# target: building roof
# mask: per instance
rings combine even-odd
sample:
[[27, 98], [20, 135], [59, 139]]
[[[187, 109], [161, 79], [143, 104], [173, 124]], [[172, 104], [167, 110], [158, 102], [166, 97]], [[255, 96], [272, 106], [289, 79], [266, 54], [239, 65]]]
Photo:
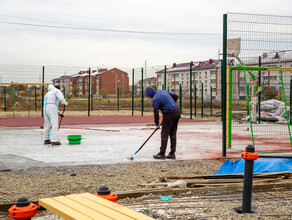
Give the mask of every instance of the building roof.
[[198, 63], [199, 64], [195, 66], [191, 69], [196, 70], [203, 70], [212, 69], [216, 69], [217, 66], [220, 62], [220, 60], [216, 60], [210, 59], [207, 61], [202, 61]]
[[[152, 78], [147, 78], [143, 79], [143, 80], [143, 82], [147, 82], [156, 81], [157, 79], [157, 77], [150, 77]], [[142, 80], [140, 80], [137, 82], [141, 82]]]
[[[288, 50], [286, 51], [282, 51], [263, 53], [261, 56], [261, 64], [282, 64], [286, 62], [292, 62], [292, 50]], [[259, 65], [259, 57], [255, 57], [250, 59], [245, 62], [245, 65]]]
[[[166, 72], [184, 71], [185, 71], [189, 70], [190, 64], [191, 62], [193, 65], [193, 61], [185, 63], [178, 63], [180, 64], [173, 63], [173, 66], [169, 68], [166, 69]], [[156, 72], [157, 73], [164, 73], [165, 71], [165, 69], [163, 69]]]
[[128, 74], [128, 73], [124, 71], [117, 68], [113, 68], [108, 70], [107, 69], [103, 69], [105, 70], [99, 73], [101, 74], [105, 74], [110, 72], [114, 73], [115, 71], [119, 71], [124, 73], [127, 74]]
[[[166, 71], [169, 72], [182, 72], [189, 71], [190, 69], [190, 64], [192, 64], [192, 70], [201, 70], [214, 69], [220, 64], [220, 60], [216, 60], [210, 59], [206, 61], [193, 62], [193, 61], [186, 63], [181, 63], [179, 64], [173, 63], [173, 65], [172, 67], [167, 69]], [[155, 73], [162, 73], [166, 70], [160, 70]]]
[[63, 76], [56, 78], [52, 79], [52, 81], [61, 80], [72, 77], [69, 75], [63, 75]]

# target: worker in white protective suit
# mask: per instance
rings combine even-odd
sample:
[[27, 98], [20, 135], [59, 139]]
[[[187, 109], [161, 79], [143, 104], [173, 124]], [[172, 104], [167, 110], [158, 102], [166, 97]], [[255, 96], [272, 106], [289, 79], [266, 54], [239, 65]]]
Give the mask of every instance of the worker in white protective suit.
[[[58, 134], [58, 115], [62, 116], [58, 110], [59, 101], [62, 104], [66, 105], [68, 104], [60, 90], [52, 85], [49, 85], [47, 94], [45, 95], [44, 102], [44, 131], [43, 129], [44, 144], [61, 145], [61, 142], [59, 141]], [[51, 132], [51, 137], [50, 135]]]

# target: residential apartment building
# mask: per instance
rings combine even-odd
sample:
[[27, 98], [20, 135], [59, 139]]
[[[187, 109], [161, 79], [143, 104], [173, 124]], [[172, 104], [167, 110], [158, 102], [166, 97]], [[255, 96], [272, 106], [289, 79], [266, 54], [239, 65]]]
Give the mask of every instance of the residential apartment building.
[[[147, 87], [152, 87], [156, 89], [157, 89], [157, 77], [153, 77], [149, 78], [143, 79], [143, 84], [144, 92]], [[139, 80], [136, 85], [135, 88], [136, 86], [136, 90], [137, 94], [141, 94], [142, 84], [142, 80]]]
[[[129, 89], [129, 81], [128, 74], [125, 72], [116, 68], [114, 68], [109, 70], [105, 69], [100, 69], [97, 71], [95, 70], [91, 71], [90, 78], [91, 83], [90, 86], [91, 94], [95, 95], [99, 95], [99, 91], [102, 89], [106, 91], [111, 95], [116, 93], [118, 87], [120, 90], [120, 94], [124, 94], [128, 93]], [[81, 71], [76, 74], [69, 76], [63, 76], [56, 78], [52, 80], [54, 85], [60, 86], [61, 91], [63, 91], [66, 96], [84, 96], [88, 95], [89, 83], [89, 70], [85, 71]]]
[[101, 89], [105, 90], [109, 92], [109, 95], [116, 95], [117, 93], [118, 87], [119, 89], [120, 94], [124, 95], [129, 93], [129, 80], [128, 73], [116, 68], [112, 68], [114, 69], [106, 70], [105, 70], [99, 73], [98, 77], [99, 79], [99, 87], [100, 91]]
[[168, 68], [166, 70], [161, 70], [156, 72], [157, 76], [157, 86], [159, 90], [164, 90], [165, 77], [166, 79], [166, 90], [174, 93], [179, 94], [180, 86], [181, 84], [183, 96], [186, 97], [190, 95], [190, 82], [191, 84], [190, 76], [192, 72], [192, 91], [197, 91], [197, 96], [202, 95], [206, 98], [210, 98], [211, 94], [211, 87], [212, 89], [212, 96], [216, 96], [218, 93], [218, 84], [217, 80], [218, 76], [218, 65], [220, 62], [220, 60], [215, 60], [211, 59], [206, 61], [183, 63], [178, 64], [174, 63], [172, 67]]
[[53, 85], [55, 86], [59, 86], [61, 91], [62, 91], [64, 95], [65, 93], [65, 96], [69, 95], [70, 91], [70, 76], [66, 76], [66, 75], [59, 77], [60, 78], [53, 79]]
[[[286, 52], [278, 52], [264, 53], [260, 56], [261, 58], [261, 66], [266, 67], [273, 67], [277, 66], [284, 67], [292, 67], [292, 51]], [[269, 90], [271, 91], [275, 91], [275, 94], [282, 94], [282, 84], [281, 75], [279, 71], [271, 71], [265, 70], [267, 71], [261, 71], [261, 78], [260, 82], [261, 86], [265, 91]], [[245, 80], [244, 71], [240, 71], [236, 70], [238, 71], [233, 71], [232, 83], [233, 83], [232, 89], [233, 99], [246, 99], [246, 95]], [[290, 95], [290, 86], [291, 72], [283, 72], [283, 79], [285, 94], [288, 98]], [[259, 66], [259, 57], [255, 57], [244, 62], [248, 66]], [[251, 87], [252, 79], [248, 72], [246, 70], [246, 78], [248, 87], [251, 93], [252, 85]], [[259, 71], [252, 71], [253, 74], [258, 77]], [[239, 63], [235, 63], [235, 65], [240, 65]]]

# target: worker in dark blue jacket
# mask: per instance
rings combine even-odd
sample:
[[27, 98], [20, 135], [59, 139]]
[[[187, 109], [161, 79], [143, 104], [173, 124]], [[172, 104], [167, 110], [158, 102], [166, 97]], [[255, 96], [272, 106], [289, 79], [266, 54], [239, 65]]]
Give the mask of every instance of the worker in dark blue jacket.
[[175, 153], [176, 151], [176, 136], [178, 124], [180, 113], [178, 106], [176, 104], [178, 97], [176, 94], [165, 91], [164, 90], [160, 91], [156, 91], [151, 87], [147, 87], [145, 91], [145, 96], [152, 99], [152, 104], [154, 112], [154, 121], [157, 128], [159, 128], [159, 110], [161, 110], [163, 115], [163, 119], [161, 124], [162, 128], [161, 135], [161, 143], [160, 152], [156, 155], [152, 155], [156, 159], [165, 159], [165, 155], [168, 140], [168, 136], [170, 136], [170, 147], [171, 151], [166, 157], [170, 159], [176, 159]]

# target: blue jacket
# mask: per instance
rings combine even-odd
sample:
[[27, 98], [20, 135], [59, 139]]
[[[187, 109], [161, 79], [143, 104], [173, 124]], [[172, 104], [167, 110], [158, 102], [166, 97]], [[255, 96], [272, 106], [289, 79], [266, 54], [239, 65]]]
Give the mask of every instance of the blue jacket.
[[155, 124], [159, 124], [159, 110], [161, 110], [163, 114], [163, 115], [168, 114], [174, 111], [179, 110], [178, 106], [176, 104], [178, 97], [176, 94], [165, 91], [164, 90], [160, 91], [155, 91], [153, 88], [149, 87], [145, 90], [145, 96], [153, 98], [152, 99], [152, 104], [154, 112], [154, 118]]

